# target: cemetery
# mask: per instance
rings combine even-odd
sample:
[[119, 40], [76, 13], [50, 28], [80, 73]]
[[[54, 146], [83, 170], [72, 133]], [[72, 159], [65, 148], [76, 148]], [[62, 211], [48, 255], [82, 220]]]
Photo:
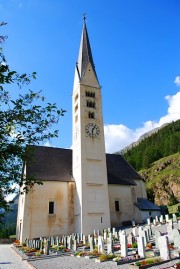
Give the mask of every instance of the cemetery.
[[180, 222], [174, 213], [173, 219], [170, 219], [168, 215], [156, 217], [151, 224], [150, 219], [147, 219], [147, 224], [141, 225], [136, 225], [133, 221], [131, 227], [124, 228], [120, 229], [116, 228], [110, 228], [102, 230], [94, 230], [94, 233], [87, 235], [76, 233], [67, 236], [67, 235], [52, 236], [47, 238], [42, 237], [31, 239], [26, 239], [24, 243], [20, 245], [19, 241], [15, 241], [13, 248], [20, 254], [23, 259], [27, 259], [27, 261], [31, 261], [39, 259], [50, 259], [54, 257], [72, 256], [75, 259], [90, 259], [95, 263], [109, 262], [110, 261], [118, 266], [120, 265], [127, 264], [130, 269], [141, 268], [139, 269], [148, 268], [172, 261], [175, 268], [180, 268]]

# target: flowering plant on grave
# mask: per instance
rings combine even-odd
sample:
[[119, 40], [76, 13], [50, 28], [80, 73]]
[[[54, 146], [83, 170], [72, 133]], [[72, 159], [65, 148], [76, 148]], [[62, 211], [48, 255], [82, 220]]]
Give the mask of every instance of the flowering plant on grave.
[[112, 259], [114, 260], [112, 261], [117, 262], [122, 260], [121, 256], [118, 256]]
[[38, 250], [37, 252], [36, 250], [35, 256], [40, 256], [42, 253]]
[[20, 240], [18, 240], [16, 239], [13, 243], [14, 244], [18, 244], [16, 245], [20, 244]]
[[152, 245], [153, 244], [149, 243], [145, 246], [149, 249], [152, 249]]
[[153, 259], [147, 259], [140, 261], [135, 262], [135, 265], [138, 266], [146, 265], [153, 264], [160, 262], [162, 260], [159, 258], [155, 258]]
[[119, 243], [118, 245], [116, 245], [114, 246], [114, 250], [120, 250], [121, 246]]
[[127, 246], [128, 248], [132, 248], [132, 244], [127, 244]]
[[180, 261], [176, 263], [175, 263], [174, 267], [176, 268], [180, 268]]
[[174, 250], [174, 247], [172, 243], [169, 243], [169, 248], [170, 250]]
[[133, 243], [132, 244], [132, 248], [137, 248], [138, 246], [139, 245], [135, 242]]

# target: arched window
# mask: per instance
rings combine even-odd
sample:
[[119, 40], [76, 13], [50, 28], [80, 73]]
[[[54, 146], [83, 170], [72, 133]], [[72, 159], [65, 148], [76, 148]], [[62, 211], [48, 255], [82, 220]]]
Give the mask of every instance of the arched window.
[[90, 119], [94, 119], [95, 117], [95, 116], [94, 112], [90, 112], [90, 110], [88, 114]]
[[86, 91], [86, 97], [90, 97], [95, 98], [95, 92]]

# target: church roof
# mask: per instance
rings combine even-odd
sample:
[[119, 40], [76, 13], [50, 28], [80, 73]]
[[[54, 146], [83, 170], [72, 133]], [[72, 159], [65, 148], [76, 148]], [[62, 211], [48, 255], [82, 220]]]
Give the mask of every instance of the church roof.
[[106, 154], [107, 169], [108, 177], [108, 183], [111, 184], [133, 185], [137, 185], [136, 184], [134, 181], [134, 179], [142, 179], [140, 176], [134, 169], [121, 155], [113, 154]]
[[91, 63], [93, 70], [97, 80], [98, 81], [97, 75], [95, 69], [95, 67], [92, 55], [91, 48], [88, 35], [85, 19], [84, 21], [84, 25], [83, 27], [81, 39], [79, 52], [78, 61], [76, 67], [78, 69], [79, 79], [82, 79], [86, 70], [89, 61]]
[[[26, 172], [28, 176], [34, 176], [38, 179], [44, 181], [56, 181], [69, 182], [74, 181], [72, 174], [72, 150], [68, 149], [56, 148], [41, 146], [32, 146], [33, 152], [33, 156], [32, 161], [27, 164]], [[110, 154], [106, 154], [107, 168], [108, 180], [108, 184], [132, 185], [136, 185], [133, 179], [141, 179], [140, 175], [129, 165], [121, 155]]]
[[158, 211], [161, 209], [159, 208], [161, 207], [157, 206], [150, 201], [145, 198], [137, 198], [137, 202], [134, 204], [141, 210], [145, 210], [151, 211], [153, 210]]

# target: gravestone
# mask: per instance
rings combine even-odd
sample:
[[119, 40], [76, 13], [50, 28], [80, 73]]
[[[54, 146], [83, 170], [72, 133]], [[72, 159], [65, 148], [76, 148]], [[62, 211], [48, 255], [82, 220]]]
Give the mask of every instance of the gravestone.
[[93, 251], [95, 246], [94, 242], [94, 238], [92, 237], [90, 237], [89, 240], [90, 248], [90, 252], [92, 252]]
[[160, 231], [156, 230], [155, 233], [155, 244], [156, 248], [159, 248], [159, 243], [158, 239], [161, 235]]
[[133, 236], [134, 238], [133, 233], [130, 233], [127, 237], [127, 243], [131, 245], [132, 245], [133, 241]]
[[174, 213], [173, 215], [173, 222], [176, 223], [177, 223], [177, 217]]
[[76, 251], [77, 251], [77, 239], [74, 238], [73, 250]]
[[68, 249], [72, 249], [72, 236], [71, 234], [68, 238]]
[[98, 236], [98, 252], [102, 253], [104, 249], [104, 242], [102, 238], [102, 236]]
[[139, 232], [138, 234], [138, 228], [136, 227], [135, 226], [132, 230], [134, 236], [138, 236]]
[[169, 215], [167, 213], [165, 216], [166, 223], [170, 222], [169, 221]]
[[160, 222], [159, 221], [158, 216], [155, 217], [156, 223]]
[[152, 230], [151, 225], [146, 225], [146, 227], [149, 231], [149, 236], [152, 237]]
[[59, 237], [57, 235], [56, 240], [56, 244], [59, 248], [60, 243], [59, 245]]
[[150, 240], [150, 233], [148, 227], [146, 227], [144, 228], [145, 234], [146, 240], [147, 238], [146, 245]]
[[144, 238], [140, 236], [138, 237], [137, 237], [138, 251], [138, 255], [142, 258], [146, 257], [145, 256], [145, 251]]
[[113, 236], [115, 236], [116, 230], [116, 228], [113, 228], [112, 231]]
[[167, 225], [167, 234], [169, 241], [173, 241], [173, 236], [172, 232], [173, 230], [171, 225]]
[[80, 242], [84, 241], [83, 240], [83, 233], [80, 233]]
[[156, 219], [153, 219], [153, 225], [156, 226], [157, 222], [156, 224]]
[[108, 231], [104, 230], [104, 240], [107, 240], [107, 232]]
[[50, 244], [50, 240], [48, 239], [46, 243], [45, 254], [48, 255], [49, 255]]
[[169, 260], [171, 258], [170, 255], [169, 245], [169, 241], [167, 236], [160, 236], [158, 239], [159, 248], [160, 252], [160, 256], [162, 260]]
[[87, 238], [84, 234], [83, 236], [83, 244], [86, 245], [87, 243]]
[[174, 243], [174, 247], [180, 248], [180, 234], [179, 230], [175, 229], [173, 229], [172, 234]]
[[139, 236], [144, 238], [144, 242], [145, 246], [147, 245], [148, 241], [147, 235], [147, 231], [142, 228], [144, 227], [139, 227]]
[[171, 220], [173, 219], [169, 220], [169, 226], [173, 226], [173, 221]]
[[55, 245], [54, 241], [54, 237], [50, 237], [50, 243], [51, 245]]
[[127, 257], [128, 253], [127, 242], [127, 235], [122, 233], [120, 237], [121, 247], [121, 256], [123, 257]]
[[77, 244], [81, 243], [80, 242], [80, 234], [78, 233], [76, 234], [77, 238]]
[[114, 249], [113, 242], [112, 238], [108, 238], [107, 241], [107, 254], [114, 254]]
[[135, 227], [135, 220], [132, 220], [132, 226]]
[[97, 247], [98, 243], [98, 237], [96, 237], [98, 236], [94, 237], [94, 242]]
[[44, 243], [42, 238], [40, 238], [40, 252], [42, 252], [44, 247]]
[[164, 222], [163, 215], [161, 215], [160, 218], [160, 223], [163, 223]]
[[119, 235], [117, 231], [115, 233], [115, 239], [119, 240]]
[[148, 218], [147, 221], [147, 225], [150, 225], [151, 223], [150, 218]]

